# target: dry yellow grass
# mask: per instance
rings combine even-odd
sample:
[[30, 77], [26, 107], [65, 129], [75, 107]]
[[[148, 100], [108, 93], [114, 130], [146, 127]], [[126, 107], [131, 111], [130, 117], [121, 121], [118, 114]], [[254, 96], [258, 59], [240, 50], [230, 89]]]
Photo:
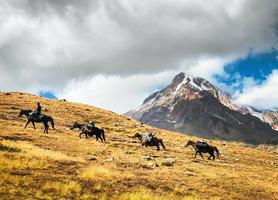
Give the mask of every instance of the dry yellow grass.
[[[278, 199], [278, 159], [277, 148], [261, 146], [257, 148], [236, 142], [213, 141], [209, 142], [218, 147], [222, 155], [220, 159], [215, 161], [203, 160], [199, 157], [193, 158], [193, 148], [183, 148], [188, 139], [198, 140], [196, 138], [143, 125], [136, 121], [112, 112], [81, 104], [45, 99], [28, 94], [12, 93], [8, 96], [0, 92], [0, 199], [121, 199], [125, 200], [150, 199], [261, 199]], [[41, 129], [42, 125], [37, 124], [37, 129], [33, 130], [31, 125], [24, 130], [25, 118], [17, 118], [20, 108], [34, 108], [37, 101], [41, 102], [45, 114], [50, 115], [55, 119], [56, 131], [50, 129], [49, 134], [44, 134]], [[77, 131], [69, 131], [69, 126], [75, 121], [93, 120], [98, 127], [105, 128], [107, 143], [96, 142], [95, 138], [85, 139], [80, 139]], [[153, 148], [142, 147], [138, 142], [130, 137], [136, 132], [141, 132], [149, 130], [164, 140], [167, 151], [157, 151]], [[172, 157], [177, 161], [170, 168], [160, 164], [168, 157]], [[141, 157], [145, 155], [153, 156], [153, 160], [147, 161]], [[147, 167], [155, 163], [159, 166], [153, 168]], [[110, 157], [114, 157], [113, 161], [106, 161]], [[90, 160], [94, 156], [97, 160]]]

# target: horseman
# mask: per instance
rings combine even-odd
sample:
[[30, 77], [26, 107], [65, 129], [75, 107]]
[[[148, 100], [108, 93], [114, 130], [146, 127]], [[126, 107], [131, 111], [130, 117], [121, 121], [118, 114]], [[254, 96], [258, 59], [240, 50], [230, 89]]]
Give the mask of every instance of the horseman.
[[32, 113], [33, 114], [29, 117], [35, 119], [39, 117], [41, 113], [41, 106], [39, 102], [37, 103], [37, 107], [36, 110]]

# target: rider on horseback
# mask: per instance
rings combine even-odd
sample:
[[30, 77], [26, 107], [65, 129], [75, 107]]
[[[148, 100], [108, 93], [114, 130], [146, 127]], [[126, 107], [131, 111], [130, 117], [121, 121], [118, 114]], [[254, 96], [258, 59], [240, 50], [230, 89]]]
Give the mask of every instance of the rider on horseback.
[[41, 113], [41, 106], [39, 102], [37, 104], [37, 108], [36, 109], [32, 114], [30, 117], [30, 118], [34, 118], [35, 119], [39, 117]]

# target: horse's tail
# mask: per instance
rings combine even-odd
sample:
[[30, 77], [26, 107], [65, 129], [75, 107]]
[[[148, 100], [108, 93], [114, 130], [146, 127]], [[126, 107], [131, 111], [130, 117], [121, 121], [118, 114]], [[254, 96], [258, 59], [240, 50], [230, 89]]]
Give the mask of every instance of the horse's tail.
[[159, 139], [159, 143], [160, 143], [164, 150], [166, 150], [166, 149], [163, 143], [162, 139]]
[[220, 158], [219, 149], [218, 151], [217, 147], [214, 147], [214, 149], [216, 152], [218, 158]]
[[101, 129], [101, 134], [103, 138], [103, 139], [106, 143], [105, 137], [105, 134], [104, 129]]
[[49, 121], [50, 121], [53, 129], [55, 130], [54, 123], [54, 121], [52, 117], [49, 117]]

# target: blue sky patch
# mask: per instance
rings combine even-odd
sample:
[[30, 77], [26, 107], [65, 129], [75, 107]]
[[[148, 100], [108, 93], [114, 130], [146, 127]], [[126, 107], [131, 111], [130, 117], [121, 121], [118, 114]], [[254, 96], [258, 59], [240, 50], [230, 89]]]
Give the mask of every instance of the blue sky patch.
[[228, 84], [226, 85], [237, 87], [236, 90], [237, 89], [241, 90], [243, 86], [241, 82], [242, 82], [242, 79], [248, 77], [252, 77], [259, 84], [266, 80], [268, 75], [270, 75], [274, 69], [278, 69], [278, 51], [274, 49], [272, 51], [265, 53], [258, 54], [254, 54], [251, 52], [246, 58], [240, 59], [232, 63], [227, 64], [224, 68], [225, 72], [229, 74], [228, 78], [220, 76], [215, 76], [216, 80], [223, 83]]
[[38, 95], [42, 97], [43, 97], [50, 99], [57, 99], [57, 98], [53, 92], [49, 91], [40, 91]]

